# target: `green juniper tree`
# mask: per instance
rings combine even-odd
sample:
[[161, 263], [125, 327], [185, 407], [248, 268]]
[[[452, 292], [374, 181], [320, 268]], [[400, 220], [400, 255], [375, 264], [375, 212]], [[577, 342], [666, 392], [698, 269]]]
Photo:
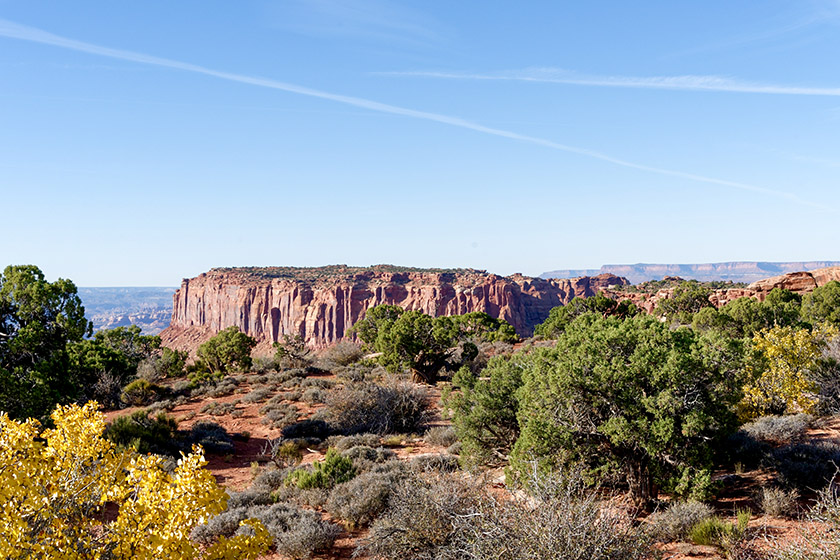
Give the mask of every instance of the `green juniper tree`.
[[223, 330], [198, 347], [197, 354], [201, 362], [212, 374], [223, 374], [237, 368], [243, 371], [249, 370], [252, 363], [251, 353], [256, 344], [255, 339], [240, 331], [237, 326], [232, 326]]
[[407, 311], [398, 306], [380, 305], [368, 311], [365, 318], [355, 324], [351, 330], [370, 349], [381, 354], [379, 358], [380, 363], [391, 371], [410, 370], [416, 382], [436, 383], [439, 372], [446, 367], [459, 367], [452, 360], [460, 343], [462, 348], [462, 361], [468, 361], [478, 354], [477, 342], [511, 342], [518, 339], [513, 327], [506, 322], [492, 317], [485, 313], [475, 312], [457, 316], [432, 317], [418, 310]]
[[520, 436], [514, 447], [511, 459], [512, 473], [526, 474], [535, 459], [543, 469], [572, 464], [582, 466], [594, 479], [610, 473], [623, 475], [636, 502], [644, 507], [651, 504], [661, 486], [681, 495], [702, 495], [709, 485], [713, 443], [734, 427], [733, 405], [739, 400], [738, 377], [733, 373], [740, 370], [741, 349], [729, 339], [702, 336], [688, 328], [672, 329], [651, 316], [636, 316], [624, 320], [587, 313], [571, 323], [553, 348], [535, 350], [523, 361], [522, 386], [517, 393]]
[[68, 343], [80, 341], [91, 332], [91, 324], [85, 319], [84, 308], [72, 281], [64, 279], [48, 282], [39, 268], [33, 265], [7, 266], [0, 276], [0, 410], [7, 412], [12, 418], [44, 417], [59, 403], [68, 403], [79, 397], [84, 382], [79, 372], [73, 370], [68, 352]]

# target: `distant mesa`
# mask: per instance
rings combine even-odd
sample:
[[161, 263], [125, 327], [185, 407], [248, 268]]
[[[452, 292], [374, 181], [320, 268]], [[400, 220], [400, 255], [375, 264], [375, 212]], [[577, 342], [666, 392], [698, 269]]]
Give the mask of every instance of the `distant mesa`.
[[541, 274], [540, 278], [573, 278], [583, 276], [592, 276], [600, 274], [612, 274], [626, 278], [633, 284], [654, 280], [660, 280], [669, 276], [702, 281], [711, 281], [720, 280], [741, 283], [750, 283], [770, 277], [796, 272], [809, 271], [831, 267], [840, 266], [840, 261], [778, 262], [749, 262], [745, 261], [697, 264], [648, 264], [644, 263], [623, 265], [605, 265], [598, 269], [578, 269], [556, 270]]
[[143, 333], [149, 335], [158, 334], [169, 325], [172, 313], [172, 298], [175, 288], [167, 287], [78, 287], [78, 293], [84, 305], [87, 319], [93, 323], [94, 331], [135, 324], [141, 328]]
[[[650, 313], [661, 300], [671, 297], [674, 289], [664, 287], [653, 293], [627, 288], [628, 284], [673, 277], [706, 281], [725, 280], [745, 283], [716, 289], [710, 299], [717, 307], [740, 297], [754, 297], [761, 300], [776, 286], [804, 294], [832, 280], [840, 280], [840, 263], [832, 261], [791, 263], [741, 262], [688, 265], [608, 265], [596, 270], [553, 271], [537, 278], [516, 274], [506, 277], [474, 269], [425, 269], [384, 265], [361, 267], [338, 265], [311, 268], [285, 267], [216, 268], [181, 283], [181, 288], [78, 288], [86, 310], [96, 329], [138, 324], [146, 334], [160, 334], [165, 346], [192, 351], [222, 329], [233, 325], [256, 339], [264, 353], [285, 335], [300, 335], [312, 347], [324, 347], [342, 339], [350, 327], [376, 305], [391, 304], [437, 316], [454, 315], [480, 311], [509, 322], [522, 337], [532, 335], [534, 327], [544, 321], [552, 307], [567, 304], [573, 297], [589, 297], [601, 292], [615, 299], [628, 298]], [[567, 274], [573, 278], [554, 278]]]
[[505, 277], [474, 269], [425, 269], [380, 265], [369, 267], [333, 266], [312, 268], [273, 267], [259, 268], [217, 268], [193, 278], [184, 280], [174, 296], [171, 325], [161, 333], [164, 345], [192, 351], [201, 343], [224, 328], [235, 326], [256, 339], [264, 349], [287, 335], [300, 335], [312, 347], [323, 347], [342, 339], [348, 328], [364, 316], [367, 310], [381, 304], [398, 305], [406, 309], [420, 310], [432, 316], [455, 315], [478, 311], [506, 320], [523, 336], [531, 335], [534, 327], [546, 319], [551, 308], [567, 303], [575, 296], [593, 296], [601, 289], [628, 284], [627, 280], [611, 274], [569, 280], [541, 279], [517, 274]]

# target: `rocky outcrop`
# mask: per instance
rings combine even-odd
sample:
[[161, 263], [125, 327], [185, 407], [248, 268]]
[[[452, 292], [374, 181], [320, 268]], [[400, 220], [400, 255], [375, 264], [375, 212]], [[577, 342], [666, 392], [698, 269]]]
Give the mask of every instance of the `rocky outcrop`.
[[783, 288], [799, 294], [807, 293], [832, 281], [840, 281], [840, 266], [834, 266], [820, 269], [808, 272], [796, 272], [772, 277], [754, 282], [748, 286], [748, 289], [756, 293], [756, 297], [763, 301], [764, 297], [774, 288]]
[[[663, 300], [671, 299], [674, 294], [674, 287], [660, 289], [653, 293], [619, 291], [610, 289], [603, 290], [603, 294], [617, 301], [629, 300], [639, 308], [649, 314], [653, 313]], [[719, 308], [729, 302], [742, 297], [758, 297], [756, 292], [751, 290], [740, 288], [733, 288], [713, 291], [709, 298], [712, 305]]]
[[164, 344], [174, 348], [193, 350], [203, 341], [226, 327], [236, 326], [265, 346], [282, 339], [285, 334], [302, 336], [311, 347], [323, 347], [343, 338], [348, 328], [364, 316], [368, 309], [381, 304], [392, 304], [438, 316], [480, 311], [510, 322], [521, 336], [531, 335], [534, 326], [545, 320], [551, 308], [566, 303], [576, 296], [590, 296], [609, 286], [628, 284], [625, 279], [610, 274], [566, 280], [549, 280], [518, 275], [504, 277], [473, 269], [441, 270], [408, 269], [388, 266], [362, 268], [333, 266], [317, 268], [244, 268], [214, 269], [195, 278], [184, 280], [174, 295], [171, 325], [161, 333]]
[[[832, 281], [840, 281], [840, 267], [828, 267], [808, 272], [794, 272], [756, 281], [744, 288], [730, 288], [715, 290], [709, 297], [710, 302], [718, 308], [730, 302], [743, 297], [752, 297], [764, 302], [767, 295], [775, 288], [785, 289], [798, 294], [805, 294]], [[648, 313], [652, 313], [661, 301], [673, 298], [674, 288], [665, 288], [651, 294], [610, 289], [604, 290], [604, 294], [616, 300], [629, 300]], [[665, 277], [665, 280], [677, 281], [681, 278]]]

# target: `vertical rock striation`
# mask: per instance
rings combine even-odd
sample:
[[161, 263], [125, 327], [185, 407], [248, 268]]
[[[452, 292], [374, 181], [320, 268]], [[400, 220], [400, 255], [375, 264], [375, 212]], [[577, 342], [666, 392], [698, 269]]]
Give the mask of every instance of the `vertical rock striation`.
[[282, 339], [284, 335], [299, 335], [312, 347], [323, 347], [343, 338], [348, 328], [364, 316], [368, 309], [381, 304], [391, 304], [437, 316], [462, 314], [477, 311], [508, 321], [521, 336], [531, 335], [534, 326], [545, 320], [551, 308], [567, 303], [575, 296], [590, 296], [610, 286], [628, 284], [625, 279], [610, 274], [562, 280], [534, 278], [517, 274], [506, 277], [471, 269], [443, 270], [410, 269], [381, 265], [367, 268], [336, 266], [313, 268], [240, 268], [214, 269], [195, 278], [184, 280], [174, 296], [171, 324], [161, 334], [164, 344], [174, 348], [193, 350], [202, 342], [225, 327], [236, 326], [265, 346]]

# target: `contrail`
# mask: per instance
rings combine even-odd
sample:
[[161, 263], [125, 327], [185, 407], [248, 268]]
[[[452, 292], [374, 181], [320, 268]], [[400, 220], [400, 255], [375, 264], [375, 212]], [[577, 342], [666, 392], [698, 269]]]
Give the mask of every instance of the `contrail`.
[[580, 75], [554, 68], [535, 68], [522, 71], [493, 74], [483, 74], [460, 72], [405, 71], [401, 72], [377, 72], [378, 75], [426, 77], [448, 79], [498, 81], [516, 81], [604, 87], [698, 91], [807, 96], [840, 96], [840, 88], [793, 86], [750, 82], [712, 75], [694, 75], [639, 77], [631, 76], [602, 76]]
[[833, 208], [805, 200], [794, 194], [758, 186], [640, 164], [618, 158], [596, 151], [567, 145], [510, 131], [488, 127], [459, 118], [436, 113], [415, 110], [361, 98], [331, 93], [270, 79], [219, 71], [197, 65], [135, 52], [110, 48], [66, 38], [35, 28], [0, 19], [0, 36], [59, 47], [105, 57], [206, 75], [225, 80], [284, 91], [327, 100], [374, 111], [436, 122], [495, 136], [511, 139], [592, 158], [628, 168], [710, 184], [738, 189], [786, 199], [799, 204], [834, 212]]

